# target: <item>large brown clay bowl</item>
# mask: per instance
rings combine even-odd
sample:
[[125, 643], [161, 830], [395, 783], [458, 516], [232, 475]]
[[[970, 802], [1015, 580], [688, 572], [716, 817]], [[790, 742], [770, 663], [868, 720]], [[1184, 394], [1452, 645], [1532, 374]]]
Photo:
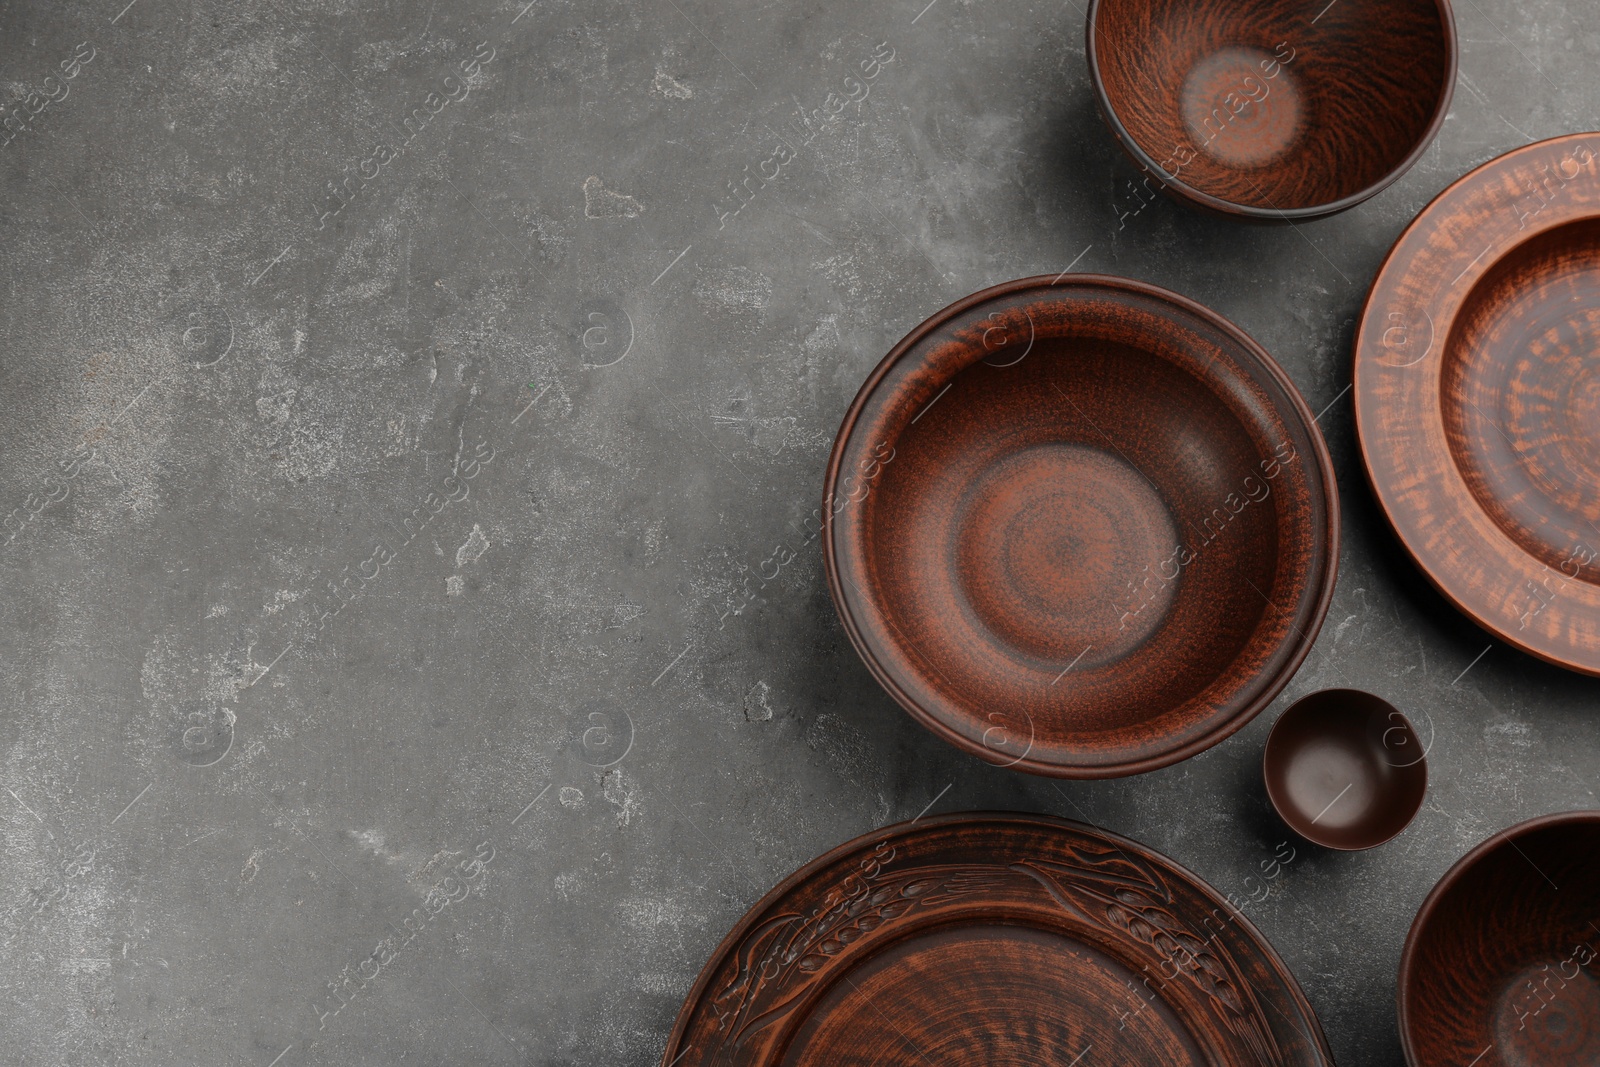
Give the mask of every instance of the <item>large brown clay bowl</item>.
[[1257, 343], [1216, 314], [1176, 294], [1122, 278], [1072, 275], [1009, 282], [962, 300], [929, 319], [896, 345], [865, 383], [843, 421], [828, 467], [823, 543], [831, 592], [851, 641], [884, 688], [919, 721], [952, 743], [997, 764], [1059, 777], [1112, 778], [1180, 761], [1230, 735], [1270, 702], [1305, 656], [1328, 608], [1337, 560], [1338, 505], [1334, 477], [1324, 442], [1294, 385]]
[[[1329, 215], [1353, 206], [1383, 190], [1421, 157], [1445, 119], [1456, 77], [1457, 43], [1449, 0], [1222, 0], [1093, 0], [1089, 10], [1086, 53], [1100, 108], [1113, 133], [1146, 176], [1132, 197], [1151, 197], [1162, 188], [1183, 201], [1225, 215], [1262, 219], [1294, 220]], [[1140, 206], [1130, 199], [1124, 216]]]
[[1263, 775], [1271, 803], [1291, 829], [1313, 843], [1339, 850], [1367, 849], [1391, 840], [1408, 825], [1422, 805], [1428, 783], [1424, 745], [1405, 716], [1387, 702], [1370, 693], [1351, 689], [1328, 689], [1297, 700], [1274, 725], [1263, 754]]
[[1477, 1067], [1576, 1067], [1600, 1064], [1600, 810], [1544, 816], [1494, 835], [1453, 866], [1427, 897], [1410, 930], [1402, 956], [1397, 989], [1400, 1033], [1407, 1061], [1414, 1067], [1456, 1064]]
[[1528, 145], [1488, 162], [1453, 184], [1421, 212], [1396, 243], [1373, 283], [1357, 334], [1354, 367], [1355, 410], [1362, 454], [1378, 500], [1405, 548], [1444, 595], [1494, 635], [1534, 655], [1570, 669], [1600, 675], [1600, 394], [1600, 135], [1591, 132]]

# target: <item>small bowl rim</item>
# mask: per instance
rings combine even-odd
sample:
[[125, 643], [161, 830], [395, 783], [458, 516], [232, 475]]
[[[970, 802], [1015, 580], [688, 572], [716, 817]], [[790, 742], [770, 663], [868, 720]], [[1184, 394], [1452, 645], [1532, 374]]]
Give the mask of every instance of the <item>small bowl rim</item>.
[[1341, 852], [1360, 852], [1383, 845], [1393, 840], [1407, 829], [1420, 811], [1426, 796], [1429, 774], [1426, 752], [1417, 762], [1422, 767], [1423, 783], [1423, 794], [1404, 822], [1394, 832], [1379, 840], [1360, 845], [1340, 845], [1308, 833], [1285, 813], [1286, 803], [1279, 797], [1267, 768], [1271, 750], [1282, 723], [1304, 703], [1316, 697], [1331, 693], [1352, 693], [1377, 700], [1401, 717], [1414, 736], [1419, 736], [1414, 723], [1388, 699], [1370, 691], [1347, 686], [1332, 686], [1304, 694], [1293, 701], [1275, 721], [1262, 750], [1262, 776], [1266, 791], [1275, 812], [1293, 832], [1318, 846]]
[[1496, 831], [1454, 862], [1429, 892], [1416, 914], [1406, 936], [1396, 976], [1396, 997], [1397, 1025], [1404, 1055], [1409, 1067], [1426, 1067], [1413, 1046], [1410, 1003], [1406, 992], [1420, 952], [1420, 933], [1437, 910], [1446, 894], [1457, 885], [1467, 872], [1504, 842], [1514, 843], [1514, 839], [1554, 826], [1589, 824], [1600, 830], [1600, 809], [1575, 809], [1541, 815]]
[[[1296, 383], [1263, 346], [1233, 321], [1198, 301], [1154, 284], [1118, 275], [1067, 272], [1016, 279], [987, 287], [955, 301], [919, 322], [897, 342], [866, 377], [843, 417], [830, 451], [823, 488], [821, 538], [826, 581], [836, 614], [856, 653], [881, 688], [924, 729], [960, 750], [994, 765], [1051, 778], [1092, 780], [1128, 777], [1176, 764], [1220, 744], [1265, 711], [1291, 681], [1312, 649], [1331, 605], [1340, 563], [1342, 508], [1335, 471], [1325, 439]], [[834, 541], [835, 517], [831, 507], [848, 444], [868, 402], [890, 371], [926, 337], [969, 308], [1007, 295], [1034, 289], [1107, 288], [1154, 298], [1196, 316], [1240, 345], [1289, 398], [1288, 411], [1304, 426], [1314, 452], [1316, 470], [1321, 481], [1324, 522], [1320, 534], [1327, 549], [1324, 565], [1308, 576], [1308, 585], [1321, 584], [1304, 627], [1284, 664], [1257, 695], [1212, 730], [1170, 751], [1114, 763], [1086, 765], [1050, 762], [1029, 756], [999, 765], [986, 758], [995, 752], [954, 731], [902, 690], [881, 664], [849, 606], [840, 576]]]
[[1219, 214], [1265, 221], [1294, 221], [1314, 219], [1337, 214], [1378, 195], [1410, 170], [1432, 145], [1448, 116], [1459, 69], [1459, 42], [1451, 0], [1433, 0], [1439, 12], [1444, 33], [1447, 66], [1442, 93], [1427, 127], [1408, 153], [1395, 166], [1370, 185], [1337, 200], [1301, 208], [1263, 208], [1223, 199], [1202, 191], [1174, 175], [1168, 175], [1127, 130], [1111, 102], [1097, 57], [1097, 17], [1103, 5], [1117, 0], [1090, 0], [1086, 18], [1085, 52], [1090, 72], [1090, 79], [1100, 111], [1122, 149], [1145, 173], [1158, 177], [1164, 187], [1193, 204]]

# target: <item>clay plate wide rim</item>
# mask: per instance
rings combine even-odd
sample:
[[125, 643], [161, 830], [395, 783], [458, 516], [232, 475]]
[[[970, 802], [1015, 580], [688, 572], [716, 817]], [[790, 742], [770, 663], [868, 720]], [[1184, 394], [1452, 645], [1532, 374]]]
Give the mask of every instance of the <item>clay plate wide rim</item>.
[[1316, 219], [1340, 213], [1378, 195], [1407, 173], [1432, 145], [1448, 116], [1459, 68], [1459, 43], [1451, 0], [1435, 0], [1444, 31], [1447, 66], [1441, 97], [1430, 121], [1412, 150], [1383, 177], [1366, 187], [1336, 201], [1299, 208], [1264, 208], [1225, 200], [1191, 186], [1180, 177], [1167, 174], [1156, 160], [1140, 146], [1119, 118], [1106, 89], [1097, 56], [1096, 18], [1102, 5], [1117, 0], [1090, 0], [1086, 21], [1085, 51], [1090, 72], [1090, 79], [1101, 114], [1125, 153], [1146, 173], [1154, 177], [1180, 198], [1219, 215], [1258, 221], [1299, 221]]
[[[1355, 332], [1352, 381], [1356, 433], [1363, 470], [1389, 525], [1412, 562], [1448, 602], [1492, 636], [1547, 663], [1587, 675], [1600, 676], [1600, 649], [1590, 652], [1568, 644], [1537, 641], [1500, 619], [1480, 589], [1456, 585], [1448, 569], [1431, 566], [1421, 544], [1427, 527], [1483, 515], [1448, 451], [1440, 391], [1444, 354], [1457, 314], [1476, 286], [1498, 263], [1528, 242], [1574, 222], [1600, 219], [1600, 176], [1586, 200], [1565, 190], [1537, 213], [1537, 221], [1525, 229], [1510, 230], [1503, 213], [1517, 214], [1516, 201], [1496, 204], [1490, 213], [1467, 217], [1475, 205], [1458, 203], [1516, 178], [1519, 163], [1548, 162], [1567, 149], [1588, 147], [1600, 172], [1600, 132], [1577, 132], [1527, 144], [1480, 164], [1447, 186], [1409, 223], [1384, 258], [1369, 289]], [[1430, 377], [1419, 389], [1426, 409], [1411, 415], [1421, 441], [1389, 458], [1379, 452], [1380, 417], [1396, 403], [1379, 396], [1384, 374], [1423, 369]], [[1385, 364], [1388, 313], [1398, 306], [1409, 322], [1419, 311], [1428, 315], [1430, 345], [1424, 353], [1407, 364]], [[1454, 282], [1420, 294], [1408, 290], [1420, 257], [1444, 258], [1441, 277], [1462, 270]], [[1406, 506], [1391, 483], [1412, 479], [1433, 500], [1429, 508]], [[1556, 597], [1568, 612], [1600, 625], [1600, 589], [1585, 603]], [[1525, 552], [1515, 561], [1526, 566], [1518, 577], [1537, 580], [1548, 568]], [[1461, 548], [1494, 548], [1493, 536], [1469, 529]], [[1425, 448], [1444, 476], [1422, 471], [1415, 454]]]
[[1446, 895], [1468, 871], [1491, 852], [1508, 843], [1515, 847], [1515, 839], [1534, 832], [1558, 826], [1587, 824], [1600, 828], [1600, 810], [1585, 809], [1547, 814], [1502, 829], [1474, 847], [1451, 866], [1425, 897], [1408, 931], [1397, 972], [1396, 995], [1397, 1023], [1406, 1062], [1413, 1067], [1427, 1067], [1418, 1056], [1411, 1038], [1410, 1006], [1407, 993], [1420, 948], [1420, 935]]
[[1340, 556], [1341, 511], [1337, 479], [1326, 442], [1298, 387], [1263, 347], [1229, 319], [1189, 298], [1156, 285], [1120, 276], [1078, 273], [1053, 276], [1041, 275], [995, 285], [958, 300], [924, 320], [891, 349], [864, 382], [843, 419], [831, 452], [824, 482], [821, 537], [828, 587], [838, 616], [857, 653], [884, 690], [922, 726], [949, 743], [992, 764], [996, 755], [1010, 755], [975, 742], [954, 730], [908, 695], [878, 661], [873, 645], [850, 610], [850, 602], [840, 576], [835, 539], [835, 516], [829, 502], [835, 499], [845, 455], [861, 417], [883, 379], [925, 339], [954, 318], [980, 304], [1029, 289], [1109, 288], [1151, 298], [1193, 315], [1234, 341], [1281, 390], [1292, 407], [1279, 416], [1300, 423], [1315, 454], [1315, 466], [1322, 486], [1323, 528], [1313, 533], [1326, 545], [1322, 565], [1306, 574], [1306, 587], [1320, 586], [1295, 640], [1286, 638], [1288, 654], [1250, 702], [1219, 718], [1212, 729], [1179, 746], [1115, 763], [1079, 764], [1048, 762], [1025, 755], [1000, 765], [1047, 777], [1079, 779], [1109, 779], [1144, 773], [1183, 761], [1222, 742], [1249, 723], [1282, 692], [1307, 657], [1321, 629], [1334, 594]]
[[1185, 865], [1148, 846], [1098, 826], [1049, 815], [1015, 811], [982, 810], [927, 816], [879, 828], [841, 843], [801, 866], [774, 886], [746, 910], [707, 959], [682, 1004], [661, 1056], [661, 1067], [670, 1067], [689, 1053], [679, 1047], [722, 964], [766, 915], [796, 888], [850, 855], [866, 852], [880, 843], [915, 833], [955, 826], [994, 824], [1076, 833], [1101, 840], [1180, 879], [1232, 915], [1228, 925], [1239, 929], [1244, 939], [1252, 943], [1280, 980], [1300, 1019], [1289, 1021], [1291, 1026], [1309, 1025], [1309, 1032], [1302, 1030], [1320, 1057], [1323, 1067], [1333, 1067], [1334, 1060], [1318, 1017], [1291, 969], [1270, 942], [1248, 917], [1210, 884]]

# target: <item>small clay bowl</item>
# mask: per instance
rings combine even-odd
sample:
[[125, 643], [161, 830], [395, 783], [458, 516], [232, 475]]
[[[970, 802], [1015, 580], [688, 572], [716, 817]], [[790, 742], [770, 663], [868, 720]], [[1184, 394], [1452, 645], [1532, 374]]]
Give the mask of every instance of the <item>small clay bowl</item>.
[[1074, 275], [1009, 282], [962, 300], [924, 322], [889, 352], [845, 414], [825, 482], [824, 557], [831, 591], [846, 632], [877, 679], [906, 710], [940, 736], [991, 763], [1059, 777], [1115, 777], [1168, 765], [1219, 742], [1272, 701], [1308, 651], [1328, 607], [1337, 563], [1338, 502], [1333, 470], [1316, 423], [1290, 380], [1254, 341], [1212, 311], [1168, 291], [1117, 277]]
[[1409, 721], [1389, 703], [1372, 694], [1352, 689], [1327, 689], [1296, 700], [1272, 728], [1263, 756], [1263, 774], [1271, 803], [1290, 828], [1313, 843], [1340, 850], [1361, 850], [1381, 844], [1400, 834], [1420, 809], [1427, 786], [1426, 751]]
[[1265, 220], [1294, 220], [1325, 216], [1350, 208], [1386, 188], [1420, 158], [1445, 120], [1456, 76], [1458, 49], [1450, 0], [1337, 0], [1324, 6], [1312, 0], [1093, 0], [1088, 15], [1086, 56], [1102, 115], [1123, 147], [1146, 175], [1123, 214], [1134, 213], [1162, 187], [1181, 201], [1224, 215]]
[[1452, 866], [1423, 902], [1405, 942], [1397, 982], [1399, 1029], [1407, 1062], [1414, 1067], [1456, 1064], [1478, 1067], [1575, 1067], [1600, 1063], [1600, 811], [1577, 811], [1540, 817], [1493, 835]]

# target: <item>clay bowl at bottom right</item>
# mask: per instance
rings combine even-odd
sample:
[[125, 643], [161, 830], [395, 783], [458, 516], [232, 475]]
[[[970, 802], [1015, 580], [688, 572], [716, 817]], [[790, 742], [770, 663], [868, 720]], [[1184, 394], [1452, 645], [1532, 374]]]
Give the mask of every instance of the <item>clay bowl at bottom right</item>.
[[1573, 1067], [1600, 1063], [1600, 824], [1600, 810], [1548, 815], [1498, 833], [1455, 864], [1426, 898], [1405, 943], [1397, 985], [1399, 1024], [1406, 1059], [1413, 1067], [1458, 1064], [1480, 1067]]

